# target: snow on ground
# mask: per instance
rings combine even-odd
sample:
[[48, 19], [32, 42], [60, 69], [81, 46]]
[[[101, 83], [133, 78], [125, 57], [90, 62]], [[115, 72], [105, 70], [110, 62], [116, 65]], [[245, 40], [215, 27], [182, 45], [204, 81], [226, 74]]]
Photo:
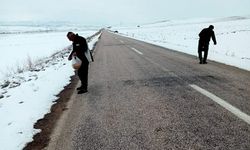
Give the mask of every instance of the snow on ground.
[[[56, 51], [62, 50], [65, 46], [65, 45], [69, 45], [69, 42], [66, 36], [67, 32], [47, 32], [39, 33], [34, 33], [11, 34], [0, 34], [0, 50], [1, 54], [0, 59], [0, 79], [2, 79], [10, 74], [11, 74], [18, 69], [25, 67], [24, 65], [27, 65], [29, 61], [34, 61], [40, 58], [44, 57], [49, 56], [55, 52]], [[79, 32], [80, 35], [89, 36], [96, 32], [96, 30], [92, 30], [94, 31], [87, 31]]]
[[[71, 62], [67, 60], [68, 54], [69, 56], [71, 42], [67, 40], [66, 36], [67, 32], [57, 32], [39, 33], [34, 33], [8, 34], [0, 34], [1, 60], [1, 72], [9, 71], [5, 67], [12, 64], [19, 63], [23, 60], [25, 65], [28, 54], [34, 61], [31, 67], [14, 73], [9, 73], [8, 76], [1, 76], [0, 85], [0, 141], [1, 149], [6, 150], [18, 150], [23, 148], [27, 142], [32, 141], [33, 135], [40, 131], [33, 128], [34, 123], [39, 119], [43, 118], [44, 115], [49, 112], [52, 105], [57, 98], [56, 96], [66, 85], [70, 83], [70, 77], [75, 74], [73, 68], [72, 70]], [[78, 32], [81, 36], [88, 37], [97, 32], [97, 30], [85, 31]], [[97, 39], [95, 36], [89, 44], [90, 50]]]
[[207, 28], [211, 24], [215, 26], [214, 30], [216, 35], [217, 41], [217, 45], [213, 45], [213, 41], [210, 41], [210, 47], [208, 55], [208, 59], [234, 66], [247, 70], [250, 70], [250, 41], [249, 43], [250, 35], [250, 17], [231, 17], [227, 18], [194, 19], [184, 20], [170, 20], [134, 27], [120, 27], [112, 28], [112, 30], [117, 30], [124, 35], [130, 37], [158, 45], [178, 51], [186, 53], [197, 56], [198, 38], [199, 40], [198, 34], [203, 28]]
[[25, 22], [0, 22], [0, 34], [15, 34], [20, 33], [35, 33], [40, 32], [38, 33], [45, 32], [49, 32], [53, 31], [56, 32], [65, 31], [63, 32], [72, 31], [88, 31], [95, 30], [99, 28], [98, 26], [83, 26], [82, 24], [78, 24], [67, 22], [27, 22], [23, 21]]

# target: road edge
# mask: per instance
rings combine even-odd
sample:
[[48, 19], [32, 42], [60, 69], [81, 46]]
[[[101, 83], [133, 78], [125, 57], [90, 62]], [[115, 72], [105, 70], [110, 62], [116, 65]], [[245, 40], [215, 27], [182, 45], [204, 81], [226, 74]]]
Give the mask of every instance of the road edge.
[[79, 80], [77, 76], [76, 75], [72, 75], [71, 78], [70, 83], [66, 86], [64, 88], [58, 95], [55, 95], [59, 98], [53, 102], [55, 102], [56, 103], [52, 105], [49, 113], [45, 114], [43, 118], [38, 120], [37, 121], [34, 125], [34, 128], [42, 131], [38, 133], [33, 136], [33, 141], [27, 143], [23, 150], [28, 150], [41, 149], [45, 148], [49, 144], [51, 137], [50, 137], [52, 134], [56, 126], [58, 121], [66, 110], [68, 109], [67, 106], [67, 105], [71, 98], [75, 90], [76, 85], [77, 85]]

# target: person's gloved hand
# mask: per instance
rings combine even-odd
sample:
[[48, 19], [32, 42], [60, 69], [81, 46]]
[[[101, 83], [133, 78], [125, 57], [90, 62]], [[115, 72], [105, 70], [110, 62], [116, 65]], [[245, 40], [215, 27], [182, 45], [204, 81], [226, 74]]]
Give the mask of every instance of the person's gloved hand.
[[76, 52], [75, 52], [71, 55], [73, 56], [77, 56]]
[[69, 61], [72, 60], [72, 56], [69, 56], [68, 59]]
[[69, 62], [71, 59], [72, 61], [72, 56], [76, 56], [76, 52], [73, 53], [73, 54], [68, 57]]

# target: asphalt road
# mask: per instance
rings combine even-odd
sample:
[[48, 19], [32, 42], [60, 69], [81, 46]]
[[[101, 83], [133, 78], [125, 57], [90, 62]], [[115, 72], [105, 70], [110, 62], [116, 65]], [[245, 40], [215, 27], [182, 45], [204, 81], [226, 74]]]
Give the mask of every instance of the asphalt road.
[[54, 132], [50, 145], [47, 149], [55, 150], [115, 149], [129, 150], [142, 149], [158, 150], [167, 149], [215, 149], [250, 150], [250, 72], [242, 70], [211, 61], [204, 65], [198, 64], [198, 59], [195, 57], [124, 37], [104, 31], [95, 51], [95, 62], [90, 65], [89, 76], [89, 93], [81, 95], [73, 94], [67, 110], [58, 123], [58, 126]]

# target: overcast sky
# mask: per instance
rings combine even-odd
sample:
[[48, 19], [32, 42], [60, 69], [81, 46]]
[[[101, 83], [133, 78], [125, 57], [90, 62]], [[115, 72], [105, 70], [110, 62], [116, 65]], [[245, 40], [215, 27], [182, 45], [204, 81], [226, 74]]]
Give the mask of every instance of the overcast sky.
[[140, 23], [154, 22], [155, 21], [173, 19], [179, 19], [203, 17], [224, 17], [229, 16], [250, 15], [250, 0], [0, 0], [0, 21], [66, 21], [77, 22], [87, 24], [100, 25], [104, 25]]

